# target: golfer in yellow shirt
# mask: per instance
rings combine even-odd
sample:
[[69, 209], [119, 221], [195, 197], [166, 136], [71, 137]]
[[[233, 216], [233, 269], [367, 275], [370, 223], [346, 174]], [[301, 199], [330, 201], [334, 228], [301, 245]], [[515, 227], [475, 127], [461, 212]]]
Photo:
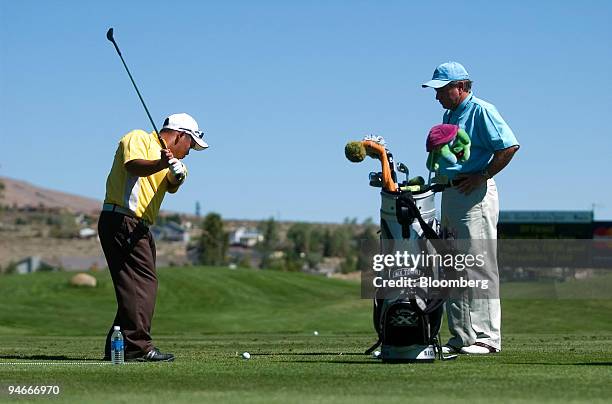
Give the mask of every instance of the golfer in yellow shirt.
[[[154, 240], [147, 226], [154, 223], [166, 192], [175, 193], [187, 177], [187, 169], [181, 161], [188, 155], [190, 150], [203, 150], [208, 147], [196, 122], [188, 113], [172, 114], [165, 121], [159, 135], [139, 130], [131, 131], [120, 140], [106, 184], [106, 194], [98, 225], [99, 236], [113, 282], [118, 306], [115, 318], [107, 336], [105, 350], [105, 359], [110, 360], [110, 337], [114, 326], [119, 326], [124, 336], [126, 361], [158, 362], [175, 360], [172, 354], [162, 353], [152, 344], [151, 325], [157, 293], [157, 277], [155, 267], [156, 252]], [[162, 147], [160, 136], [167, 148]]]

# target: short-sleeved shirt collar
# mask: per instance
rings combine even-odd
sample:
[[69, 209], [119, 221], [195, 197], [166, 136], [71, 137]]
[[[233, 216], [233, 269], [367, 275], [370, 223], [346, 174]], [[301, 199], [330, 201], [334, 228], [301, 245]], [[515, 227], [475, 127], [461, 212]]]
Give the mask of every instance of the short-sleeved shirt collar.
[[469, 103], [472, 102], [473, 97], [473, 93], [471, 91], [468, 95], [455, 110], [450, 110], [450, 111], [449, 115], [453, 115], [460, 116], [466, 108]]

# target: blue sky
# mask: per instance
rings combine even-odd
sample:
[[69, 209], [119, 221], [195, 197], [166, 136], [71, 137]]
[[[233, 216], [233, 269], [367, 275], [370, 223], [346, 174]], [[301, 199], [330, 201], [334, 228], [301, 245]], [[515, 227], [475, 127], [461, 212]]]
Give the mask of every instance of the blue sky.
[[188, 112], [198, 120], [212, 148], [187, 157], [190, 176], [178, 195], [167, 195], [163, 208], [192, 213], [198, 200], [204, 212], [215, 211], [229, 218], [298, 220], [336, 222], [346, 217], [378, 217], [379, 191], [368, 186], [367, 173], [380, 168], [374, 160], [352, 165], [343, 157], [344, 144], [370, 133], [384, 136], [397, 161], [404, 161], [414, 174], [425, 175], [425, 137], [430, 127], [440, 122], [443, 112], [432, 91], [419, 88], [439, 63], [450, 60], [462, 61], [474, 80], [474, 94], [496, 105], [523, 145], [510, 166], [497, 177], [502, 210], [531, 209], [587, 210], [595, 204], [596, 219], [612, 221], [612, 189], [610, 185], [611, 131], [607, 122], [612, 109], [612, 2], [483, 1], [471, 2], [346, 1], [90, 2], [64, 1], [53, 2], [0, 0], [0, 135], [4, 148], [0, 162], [0, 175], [24, 180], [45, 187], [103, 199], [105, 181], [118, 139], [130, 129], [151, 127], [116, 53], [105, 37], [106, 29], [114, 26], [116, 39], [157, 124], [169, 113]]

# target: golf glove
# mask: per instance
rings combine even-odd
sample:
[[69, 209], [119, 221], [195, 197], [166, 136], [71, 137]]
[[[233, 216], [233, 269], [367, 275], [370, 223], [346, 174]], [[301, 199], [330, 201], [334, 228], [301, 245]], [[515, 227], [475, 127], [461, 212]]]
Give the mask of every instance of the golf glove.
[[184, 164], [176, 158], [173, 158], [168, 161], [169, 165], [168, 178], [172, 183], [180, 182], [184, 179], [186, 170]]

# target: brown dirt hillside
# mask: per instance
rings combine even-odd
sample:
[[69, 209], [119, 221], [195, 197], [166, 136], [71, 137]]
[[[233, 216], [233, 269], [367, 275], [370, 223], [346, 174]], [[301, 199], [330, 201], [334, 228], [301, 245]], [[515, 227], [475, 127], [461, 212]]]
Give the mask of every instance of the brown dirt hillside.
[[25, 181], [17, 180], [5, 177], [0, 177], [0, 182], [5, 185], [1, 193], [0, 204], [4, 206], [23, 208], [37, 208], [64, 209], [69, 212], [78, 213], [78, 212], [95, 214], [99, 212], [102, 202], [92, 198], [84, 197], [44, 188], [31, 184]]

